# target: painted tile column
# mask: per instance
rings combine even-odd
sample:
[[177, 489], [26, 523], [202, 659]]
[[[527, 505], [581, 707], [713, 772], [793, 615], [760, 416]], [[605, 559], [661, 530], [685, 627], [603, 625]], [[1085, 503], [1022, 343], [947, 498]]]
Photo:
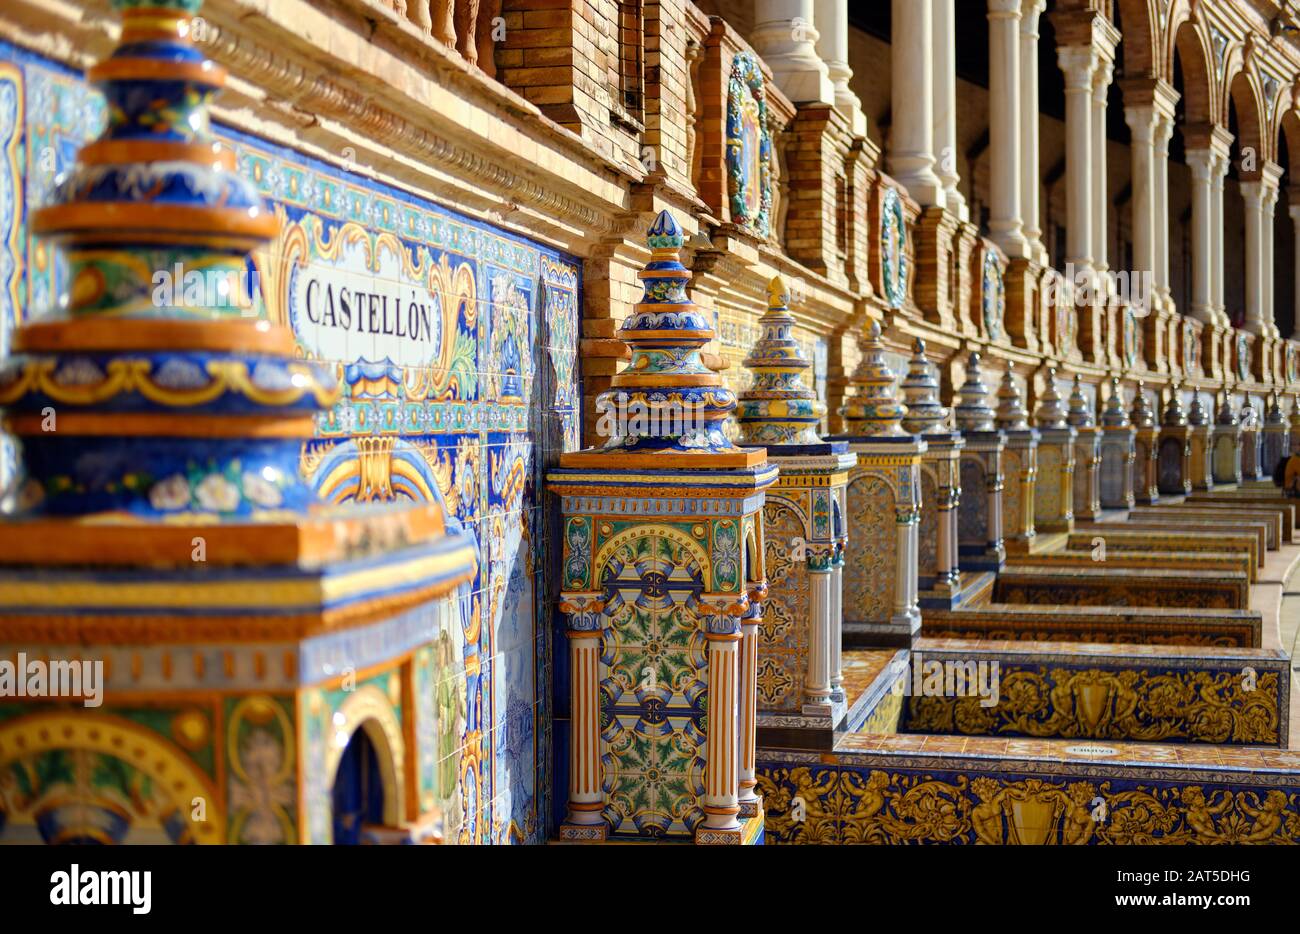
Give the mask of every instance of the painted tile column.
[[1057, 387], [1055, 368], [1049, 368], [1045, 378], [1045, 390], [1035, 415], [1036, 426], [1040, 436], [1037, 455], [1038, 472], [1034, 492], [1035, 528], [1044, 532], [1071, 532], [1074, 525], [1074, 483], [1076, 447], [1079, 432], [1069, 424], [1069, 414]]
[[1215, 484], [1228, 485], [1239, 485], [1242, 481], [1242, 432], [1236, 412], [1232, 408], [1229, 396], [1223, 391], [1222, 402], [1217, 413], [1214, 436], [1213, 477]]
[[958, 505], [958, 530], [960, 570], [999, 571], [1005, 562], [1006, 553], [1003, 538], [1003, 454], [1006, 443], [1005, 435], [995, 427], [993, 410], [988, 403], [990, 391], [983, 381], [978, 353], [972, 352], [966, 366], [966, 379], [960, 391], [960, 401], [953, 411], [966, 446], [960, 455], [960, 486], [963, 492]]
[[1242, 476], [1246, 481], [1264, 479], [1262, 464], [1262, 434], [1258, 413], [1247, 394], [1243, 403], [1239, 418], [1242, 439], [1241, 444]]
[[836, 588], [843, 576], [835, 574], [839, 539], [843, 538], [845, 489], [855, 458], [844, 441], [824, 442], [816, 433], [827, 407], [802, 380], [810, 365], [793, 338], [794, 318], [788, 307], [789, 292], [781, 276], [769, 282], [767, 310], [759, 321], [761, 336], [743, 363], [753, 374], [752, 386], [741, 394], [737, 414], [742, 444], [766, 447], [769, 462], [779, 469], [778, 482], [767, 492], [763, 512], [769, 590], [764, 610], [767, 621], [759, 633], [757, 685], [760, 728], [773, 724], [830, 730], [844, 715], [842, 688], [837, 702], [835, 691], [841, 629]]
[[1135, 431], [1134, 440], [1133, 490], [1135, 503], [1139, 505], [1153, 505], [1159, 501], [1157, 470], [1159, 427], [1155, 414], [1147, 398], [1143, 381], [1138, 381], [1129, 420]]
[[1265, 475], [1270, 476], [1279, 461], [1289, 453], [1291, 442], [1291, 427], [1280, 405], [1280, 397], [1276, 391], [1271, 396], [1264, 422], [1263, 435], [1263, 460], [1262, 465]]
[[1035, 515], [1035, 494], [1039, 433], [1028, 425], [1028, 417], [1012, 369], [1009, 364], [998, 391], [999, 404], [994, 421], [1007, 440], [1003, 455], [1003, 473], [1006, 479], [1002, 496], [1004, 543], [1007, 553], [1023, 554], [1030, 551], [1036, 536]]
[[1102, 431], [1096, 425], [1093, 405], [1084, 393], [1079, 374], [1075, 374], [1072, 391], [1069, 401], [1068, 424], [1076, 430], [1073, 505], [1074, 516], [1081, 520], [1093, 520], [1100, 514], [1100, 476]]
[[1202, 405], [1200, 392], [1196, 391], [1188, 413], [1188, 423], [1190, 431], [1189, 478], [1192, 491], [1208, 491], [1214, 489], [1213, 464], [1213, 454], [1214, 424], [1211, 416]]
[[[616, 335], [631, 347], [631, 363], [615, 376], [596, 404], [614, 430], [602, 446], [565, 454], [547, 477], [548, 487], [559, 495], [564, 534], [560, 607], [583, 601], [598, 620], [582, 620], [580, 633], [598, 625], [601, 645], [599, 664], [590, 666], [586, 635], [576, 638], [573, 698], [597, 698], [599, 707], [575, 705], [575, 735], [590, 736], [593, 725], [600, 727], [598, 751], [585, 748], [575, 761], [598, 762], [601, 794], [594, 802], [584, 775], [569, 775], [570, 820], [560, 828], [560, 837], [692, 840], [709, 844], [755, 843], [762, 840], [762, 805], [752, 794], [755, 669], [751, 645], [763, 623], [759, 606], [766, 594], [762, 516], [763, 493], [778, 476], [763, 450], [736, 447], [722, 430], [737, 400], [702, 359], [701, 349], [715, 335], [707, 317], [686, 295], [691, 274], [680, 261], [684, 233], [666, 210], [648, 231], [649, 262], [638, 274], [645, 292]], [[603, 827], [580, 823], [598, 802]]]
[[924, 340], [916, 338], [908, 372], [902, 384], [907, 413], [902, 422], [903, 429], [923, 438], [928, 446], [921, 461], [921, 517], [918, 533], [918, 573], [919, 599], [922, 607], [929, 606], [951, 608], [960, 597], [960, 573], [958, 565], [958, 503], [960, 499], [960, 456], [965, 443], [960, 433], [948, 426], [949, 410], [939, 403], [939, 385], [933, 366], [926, 357]]
[[1102, 509], [1130, 509], [1135, 505], [1133, 485], [1133, 465], [1136, 459], [1135, 440], [1136, 433], [1124, 408], [1122, 393], [1118, 378], [1112, 377], [1105, 406], [1100, 419], [1102, 432], [1100, 478], [1100, 496]]
[[1157, 471], [1157, 481], [1159, 492], [1163, 495], [1188, 495], [1192, 490], [1192, 428], [1187, 415], [1182, 408], [1178, 386], [1174, 384], [1170, 389], [1170, 396], [1162, 417], [1158, 444]]
[[848, 432], [835, 440], [846, 440], [859, 461], [850, 472], [847, 493], [848, 542], [845, 565], [844, 620], [882, 645], [910, 645], [920, 630], [917, 578], [920, 461], [927, 443], [901, 429], [905, 407], [896, 401], [895, 375], [885, 362], [879, 324], [873, 320], [862, 344], [862, 360], [850, 383], [858, 391], [842, 407]]
[[[50, 314], [26, 316], [0, 369], [0, 399], [7, 428], [21, 439], [22, 487], [0, 526], [0, 657], [17, 644], [32, 655], [102, 664], [104, 705], [92, 711], [73, 698], [31, 707], [0, 698], [7, 751], [47, 736], [46, 752], [130, 777], [130, 811], [90, 786], [70, 788], [31, 832], [74, 842], [286, 843], [426, 842], [453, 816], [433, 804], [436, 769], [433, 691], [420, 689], [447, 622], [459, 626], [456, 590], [476, 575], [475, 542], [437, 502], [332, 505], [322, 500], [301, 473], [303, 447], [342, 395], [333, 367], [303, 357], [290, 330], [268, 319], [247, 287], [251, 253], [266, 249], [281, 225], [252, 183], [236, 172], [236, 154], [210, 132], [209, 103], [225, 84], [226, 70], [207, 59], [191, 38], [200, 0], [113, 0], [123, 22], [118, 46], [86, 75], [107, 100], [108, 124], [27, 220], [33, 233], [61, 250], [67, 263], [67, 295]], [[380, 782], [362, 805], [349, 796], [362, 782], [357, 751], [371, 751]], [[35, 565], [46, 578], [36, 592], [26, 593]]]

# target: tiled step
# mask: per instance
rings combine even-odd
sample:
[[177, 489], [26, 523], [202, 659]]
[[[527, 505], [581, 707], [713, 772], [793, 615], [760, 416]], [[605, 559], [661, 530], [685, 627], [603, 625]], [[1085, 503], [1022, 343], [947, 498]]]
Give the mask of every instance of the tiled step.
[[1042, 567], [1015, 567], [1005, 569], [999, 576], [994, 589], [994, 600], [1000, 603], [1053, 604], [1065, 607], [1094, 606], [1198, 607], [1208, 609], [1249, 609], [1249, 575], [1240, 571], [1191, 571], [1167, 568], [1132, 569], [1093, 567], [1062, 569]]
[[[1259, 611], [1186, 608], [1101, 606], [1095, 607], [1046, 607], [1022, 604], [993, 604], [978, 608], [962, 608], [946, 612], [930, 611], [923, 613], [922, 634], [926, 637], [1094, 643], [1119, 643], [1153, 645], [1190, 645], [1243, 648], [1260, 646], [1262, 622]], [[853, 645], [850, 634], [845, 633], [845, 646]]]

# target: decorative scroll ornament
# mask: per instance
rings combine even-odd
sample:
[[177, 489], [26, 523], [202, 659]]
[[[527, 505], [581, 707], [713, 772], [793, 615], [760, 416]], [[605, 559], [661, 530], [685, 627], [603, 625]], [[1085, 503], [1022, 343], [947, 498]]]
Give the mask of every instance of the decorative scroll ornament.
[[755, 452], [737, 447], [725, 436], [722, 425], [736, 406], [736, 396], [704, 362], [700, 350], [715, 334], [706, 316], [687, 296], [686, 285], [691, 275], [679, 259], [685, 236], [666, 209], [657, 216], [646, 237], [652, 258], [638, 274], [645, 292], [616, 335], [630, 346], [631, 358], [628, 366], [611, 378], [611, 388], [597, 398], [597, 411], [608, 439], [598, 452], [616, 455], [690, 455], [692, 459], [706, 455], [728, 455], [740, 465], [749, 465]]
[[1077, 428], [1090, 428], [1095, 427], [1095, 418], [1093, 406], [1083, 392], [1080, 374], [1075, 373], [1073, 387], [1069, 402], [1068, 424]]
[[925, 343], [919, 336], [913, 343], [913, 355], [909, 362], [909, 371], [901, 384], [908, 413], [901, 423], [908, 433], [921, 434], [944, 430], [942, 425], [948, 416], [948, 409], [940, 403], [938, 397], [939, 385], [932, 366], [925, 354]]
[[900, 308], [905, 304], [908, 273], [906, 247], [906, 227], [903, 203], [897, 191], [892, 187], [886, 186], [882, 197], [880, 241], [883, 287], [886, 300], [890, 308]]
[[1170, 389], [1170, 395], [1162, 417], [1162, 424], [1167, 427], [1186, 427], [1189, 422], [1188, 415], [1183, 411], [1178, 386], [1176, 382]]
[[1103, 427], [1129, 427], [1131, 423], [1128, 414], [1124, 408], [1122, 392], [1117, 376], [1110, 379], [1109, 394], [1100, 420]]
[[999, 404], [996, 415], [996, 424], [999, 429], [1010, 430], [1024, 430], [1028, 428], [1028, 414], [1025, 409], [1018, 386], [1015, 381], [1013, 368], [1008, 364], [997, 394]]
[[954, 410], [958, 427], [963, 431], [990, 431], [994, 429], [994, 412], [987, 402], [991, 391], [983, 381], [980, 369], [980, 355], [972, 351], [966, 366], [966, 379], [960, 390], [961, 400]]
[[742, 364], [754, 373], [751, 388], [740, 394], [737, 415], [743, 443], [769, 445], [822, 443], [816, 428], [827, 408], [803, 381], [803, 374], [811, 365], [801, 352], [792, 335], [795, 320], [788, 308], [789, 292], [782, 277], [776, 276], [769, 283], [767, 312], [759, 319], [762, 335]]
[[749, 52], [742, 52], [734, 57], [728, 85], [726, 160], [732, 221], [765, 238], [770, 232], [772, 197], [772, 143], [768, 126], [768, 114], [763, 73], [756, 58]]
[[990, 249], [984, 255], [982, 274], [982, 314], [985, 328], [989, 340], [1000, 340], [1005, 314], [1005, 288], [1003, 275], [997, 254]]
[[1132, 410], [1130, 414], [1130, 423], [1140, 429], [1156, 427], [1156, 417], [1146, 396], [1143, 381], [1139, 381], [1136, 388]]
[[1046, 376], [1044, 393], [1035, 415], [1036, 427], [1051, 429], [1064, 429], [1070, 425], [1069, 415], [1057, 387], [1055, 368], [1049, 368]]
[[896, 376], [885, 362], [885, 350], [878, 321], [872, 321], [866, 337], [861, 344], [862, 360], [849, 382], [859, 391], [846, 402], [841, 412], [848, 423], [848, 434], [896, 436], [903, 434], [900, 423], [907, 410], [896, 399]]

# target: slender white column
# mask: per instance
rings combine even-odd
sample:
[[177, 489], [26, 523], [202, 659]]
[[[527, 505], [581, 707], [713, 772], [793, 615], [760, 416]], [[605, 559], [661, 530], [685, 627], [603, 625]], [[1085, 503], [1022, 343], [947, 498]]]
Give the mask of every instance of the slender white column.
[[830, 621], [831, 675], [831, 695], [834, 702], [842, 702], [846, 700], [843, 684], [842, 649], [842, 633], [843, 611], [842, 607], [843, 563], [844, 545], [837, 546], [837, 552], [832, 572]]
[[738, 647], [741, 637], [739, 633], [725, 633], [709, 631], [707, 635], [708, 681], [708, 732], [706, 743], [705, 794], [700, 798], [705, 815], [703, 827], [713, 830], [731, 830], [739, 827], [738, 730]]
[[1280, 166], [1270, 162], [1265, 164], [1262, 175], [1263, 203], [1263, 213], [1261, 227], [1262, 267], [1263, 318], [1268, 334], [1275, 337], [1280, 336], [1277, 328], [1274, 304], [1275, 271], [1274, 260], [1275, 214], [1282, 171]]
[[[1294, 234], [1294, 252], [1293, 261], [1295, 269], [1300, 270], [1300, 193], [1293, 188], [1289, 190], [1289, 201], [1288, 212], [1293, 222]], [[1293, 316], [1294, 324], [1292, 339], [1300, 340], [1300, 288], [1295, 288], [1294, 293], [1294, 312]], [[1293, 435], [1293, 445], [1297, 439], [1297, 435]]]
[[990, 148], [990, 236], [1010, 258], [1028, 256], [1028, 245], [1024, 235], [1021, 205], [1020, 87], [1021, 83], [1019, 39], [1021, 13], [1019, 0], [990, 0], [988, 9], [990, 54], [989, 102]]
[[1048, 258], [1042, 240], [1040, 200], [1041, 174], [1039, 147], [1039, 112], [1038, 71], [1039, 19], [1046, 6], [1045, 0], [1023, 0], [1020, 28], [1020, 83], [1021, 91], [1020, 114], [1021, 151], [1023, 155], [1021, 170], [1021, 207], [1024, 225], [1023, 230], [1031, 257], [1045, 266]]
[[600, 695], [599, 690], [600, 630], [568, 630], [570, 650], [570, 728], [570, 768], [567, 823], [578, 826], [603, 825], [602, 813], [604, 802], [601, 765], [599, 714]]
[[1245, 248], [1245, 306], [1244, 329], [1254, 334], [1265, 333], [1263, 278], [1262, 236], [1264, 191], [1262, 181], [1255, 180], [1240, 183], [1244, 206]]
[[935, 170], [933, 125], [932, 22], [932, 4], [923, 0], [892, 0], [891, 83], [891, 120], [888, 162], [890, 172], [923, 208], [944, 204], [943, 186]]
[[1213, 294], [1212, 198], [1212, 176], [1215, 170], [1216, 156], [1211, 148], [1186, 150], [1186, 160], [1191, 170], [1192, 182], [1192, 235], [1191, 240], [1192, 292], [1188, 312], [1193, 318], [1208, 323], [1215, 321]]
[[955, 31], [953, 0], [933, 0], [932, 40], [933, 46], [932, 66], [934, 99], [933, 104], [935, 167], [944, 189], [944, 202], [949, 212], [964, 220], [969, 220], [968, 206], [958, 187], [959, 177], [957, 162]]
[[1091, 194], [1093, 202], [1092, 241], [1092, 256], [1094, 268], [1100, 271], [1108, 270], [1108, 248], [1109, 226], [1108, 220], [1109, 190], [1107, 171], [1107, 148], [1106, 127], [1107, 95], [1113, 74], [1113, 65], [1103, 60], [1095, 72], [1091, 105], [1092, 127], [1091, 141], [1092, 149], [1092, 187]]
[[1224, 180], [1229, 164], [1228, 155], [1216, 151], [1211, 179], [1212, 189], [1212, 208], [1210, 234], [1212, 247], [1211, 256], [1211, 269], [1213, 302], [1215, 310], [1215, 316], [1221, 325], [1226, 327], [1230, 323], [1225, 309], [1224, 282], [1224, 263], [1223, 242], [1225, 234], [1223, 223], [1224, 213]]
[[789, 99], [797, 104], [806, 102], [835, 103], [834, 88], [826, 65], [817, 52], [818, 33], [815, 27], [815, 0], [754, 0], [755, 27], [751, 36], [751, 45], [771, 69], [776, 84]]
[[1066, 165], [1067, 187], [1067, 261], [1082, 270], [1092, 269], [1092, 107], [1093, 74], [1097, 64], [1097, 57], [1092, 46], [1058, 47], [1058, 63], [1065, 77], [1066, 111]]
[[739, 757], [738, 776], [738, 800], [742, 814], [752, 815], [758, 798], [756, 791], [756, 717], [757, 695], [758, 632], [762, 617], [762, 605], [755, 605], [750, 615], [742, 620], [740, 652], [741, 676], [740, 680], [738, 753]]
[[828, 705], [831, 699], [831, 675], [832, 671], [830, 626], [832, 597], [832, 574], [829, 566], [823, 570], [809, 571], [810, 598], [809, 649], [804, 688], [804, 699], [806, 704], [815, 706]]
[[848, 121], [855, 136], [864, 136], [866, 132], [866, 122], [858, 96], [849, 88], [853, 72], [848, 63], [848, 38], [849, 32], [847, 0], [815, 0], [815, 24], [818, 35], [816, 50], [819, 56], [825, 63], [832, 86], [835, 106]]
[[1131, 210], [1134, 272], [1150, 272], [1153, 277], [1157, 274], [1157, 199], [1155, 190], [1158, 184], [1155, 162], [1154, 138], [1158, 116], [1151, 103], [1125, 107], [1125, 119], [1130, 129], [1131, 181]]
[[1174, 127], [1172, 115], [1159, 111], [1154, 136], [1154, 201], [1155, 221], [1154, 225], [1155, 261], [1154, 274], [1155, 282], [1163, 303], [1169, 305], [1171, 294], [1169, 272], [1169, 235], [1168, 178], [1169, 144]]

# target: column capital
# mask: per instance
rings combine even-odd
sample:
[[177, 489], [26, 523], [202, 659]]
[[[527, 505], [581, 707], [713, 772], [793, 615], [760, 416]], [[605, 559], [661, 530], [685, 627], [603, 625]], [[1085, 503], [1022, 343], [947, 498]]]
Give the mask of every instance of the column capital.
[[1037, 38], [1038, 17], [1046, 10], [1046, 0], [1022, 0], [1021, 14], [1022, 22], [1022, 33], [1031, 33]]
[[1066, 90], [1091, 91], [1098, 60], [1096, 51], [1090, 44], [1080, 46], [1057, 46], [1058, 65], [1066, 78]]
[[1209, 148], [1185, 149], [1185, 159], [1192, 172], [1194, 178], [1204, 181], [1208, 181], [1215, 166], [1217, 157], [1213, 149]]
[[1153, 141], [1158, 115], [1155, 107], [1149, 103], [1125, 104], [1124, 109], [1125, 120], [1130, 129], [1133, 139], [1145, 143]]
[[1226, 160], [1230, 153], [1233, 136], [1226, 128], [1215, 124], [1204, 123], [1184, 126], [1182, 133], [1187, 150], [1198, 149], [1207, 149], [1211, 151], [1220, 159]]
[[1112, 62], [1099, 58], [1097, 67], [1093, 76], [1093, 89], [1094, 102], [1102, 106], [1106, 104], [1108, 92], [1113, 79], [1114, 68]]
[[1022, 14], [1022, 0], [988, 0], [988, 7], [987, 16], [990, 20], [995, 19], [1004, 19], [1008, 18], [1019, 20]]

